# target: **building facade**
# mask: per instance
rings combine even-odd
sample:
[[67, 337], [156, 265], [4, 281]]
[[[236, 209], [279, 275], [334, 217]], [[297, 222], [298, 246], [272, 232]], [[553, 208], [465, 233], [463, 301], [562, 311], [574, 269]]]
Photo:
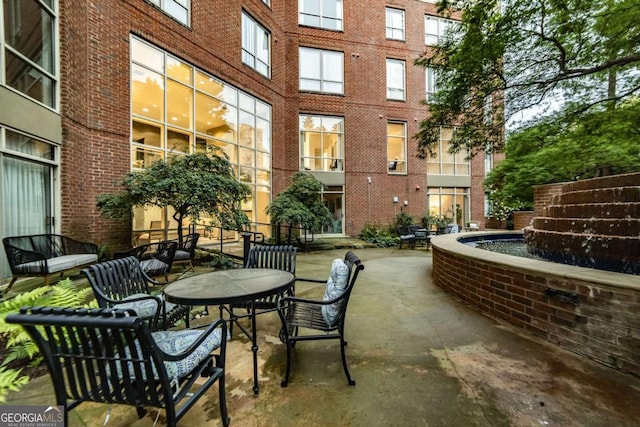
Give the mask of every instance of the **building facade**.
[[[417, 158], [414, 136], [429, 107], [424, 102], [435, 90], [435, 71], [413, 66], [413, 61], [439, 39], [454, 21], [438, 16], [434, 2], [415, 0], [366, 1], [320, 0], [102, 0], [82, 3], [69, 0], [6, 0], [2, 9], [0, 97], [0, 236], [57, 232], [102, 245], [113, 251], [156, 233], [171, 238], [172, 213], [158, 209], [136, 210], [133, 222], [102, 219], [96, 207], [96, 195], [118, 190], [118, 181], [125, 173], [148, 166], [154, 161], [217, 147], [229, 156], [239, 180], [250, 185], [254, 196], [242, 206], [258, 230], [269, 234], [268, 217], [263, 211], [275, 195], [287, 187], [294, 172], [307, 171], [324, 183], [323, 199], [334, 215], [334, 224], [321, 232], [325, 235], [357, 235], [368, 221], [388, 225], [401, 210], [418, 219], [427, 213], [443, 216], [461, 225], [470, 220], [484, 223], [485, 201], [482, 181], [493, 159], [449, 154], [446, 148], [453, 128], [443, 126], [439, 156], [425, 160]], [[1, 277], [9, 276], [4, 252]], [[214, 233], [205, 237], [215, 240], [222, 237]]]

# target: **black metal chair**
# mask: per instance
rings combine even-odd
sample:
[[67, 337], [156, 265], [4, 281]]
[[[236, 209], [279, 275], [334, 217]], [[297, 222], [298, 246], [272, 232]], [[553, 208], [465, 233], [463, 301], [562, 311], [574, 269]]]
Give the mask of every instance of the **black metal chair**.
[[173, 265], [184, 264], [186, 270], [188, 264], [189, 270], [193, 271], [194, 269], [193, 261], [195, 256], [195, 251], [197, 243], [199, 239], [200, 235], [199, 233], [193, 233], [183, 236], [182, 242], [177, 241], [177, 246], [173, 260]]
[[[340, 341], [342, 363], [349, 385], [355, 385], [347, 366], [345, 351], [346, 341], [344, 337], [344, 332], [347, 308], [350, 296], [359, 273], [364, 267], [360, 260], [353, 252], [349, 251], [345, 254], [344, 263], [347, 269], [344, 288], [335, 293], [335, 289], [331, 291], [329, 281], [327, 281], [327, 290], [322, 300], [315, 300], [290, 296], [285, 296], [278, 301], [277, 309], [282, 323], [280, 338], [286, 345], [287, 351], [286, 373], [281, 383], [281, 387], [287, 387], [290, 375], [291, 359], [291, 353], [292, 349], [298, 341], [302, 341], [336, 339]], [[300, 328], [317, 332], [313, 334], [299, 334]], [[323, 282], [320, 280], [296, 278], [296, 281]]]
[[148, 322], [151, 329], [167, 329], [173, 326], [179, 321], [184, 319], [188, 329], [190, 318], [190, 307], [170, 303], [166, 301], [159, 295], [152, 295], [149, 290], [149, 283], [159, 285], [144, 272], [140, 263], [134, 256], [125, 257], [92, 265], [82, 270], [82, 274], [86, 276], [91, 286], [100, 307], [107, 308], [133, 309], [137, 314]]
[[402, 247], [404, 243], [408, 244], [410, 248], [415, 248], [415, 244], [416, 238], [415, 234], [412, 234], [408, 229], [404, 228], [397, 228], [398, 235], [400, 240], [399, 241], [399, 249], [402, 249]]
[[[289, 272], [295, 275], [296, 267], [297, 247], [290, 245], [277, 245], [273, 246], [255, 246], [251, 247], [244, 265], [245, 268], [268, 268], [277, 269]], [[232, 319], [237, 319], [249, 316], [249, 314], [238, 316], [233, 310], [238, 308], [250, 310], [252, 304], [257, 314], [273, 311], [277, 309], [278, 300], [284, 296], [292, 296], [296, 293], [292, 284], [292, 287], [283, 293], [260, 299], [252, 302], [231, 304], [227, 307], [220, 307], [221, 310], [227, 309]], [[233, 322], [231, 322], [230, 328], [230, 336], [233, 332]]]
[[178, 247], [177, 241], [161, 241], [138, 246], [123, 252], [116, 252], [113, 259], [118, 259], [133, 256], [138, 259], [144, 272], [151, 278], [163, 276], [168, 283], [169, 279], [168, 275], [171, 271], [175, 258]]
[[414, 235], [415, 243], [420, 243], [421, 246], [426, 246], [428, 250], [430, 246], [430, 236], [428, 230], [419, 225], [408, 225], [408, 232]]
[[[44, 359], [53, 383], [57, 405], [64, 405], [64, 426], [68, 425], [68, 412], [84, 401], [122, 404], [135, 406], [139, 417], [144, 417], [147, 407], [165, 408], [168, 426], [176, 426], [178, 421], [214, 383], [218, 381], [220, 417], [224, 426], [229, 425], [225, 396], [226, 323], [222, 320], [218, 320], [205, 329], [152, 332], [142, 319], [129, 310], [38, 307], [24, 307], [18, 313], [7, 316], [6, 322], [22, 325], [38, 347]], [[198, 377], [206, 377], [203, 382]]]

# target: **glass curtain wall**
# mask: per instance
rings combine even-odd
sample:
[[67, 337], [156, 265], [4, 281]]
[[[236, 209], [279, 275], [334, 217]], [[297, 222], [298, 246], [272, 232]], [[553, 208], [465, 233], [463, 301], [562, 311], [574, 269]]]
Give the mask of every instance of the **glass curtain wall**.
[[[155, 161], [196, 152], [207, 152], [215, 146], [227, 154], [239, 181], [249, 185], [253, 196], [243, 204], [243, 208], [254, 224], [254, 230], [269, 234], [269, 217], [263, 212], [271, 199], [271, 107], [267, 104], [147, 43], [132, 37], [131, 42], [131, 152], [132, 170], [149, 167]], [[177, 224], [173, 221], [171, 209], [140, 209], [134, 211], [134, 244], [175, 237]], [[211, 223], [208, 218], [199, 218], [198, 227], [202, 239], [236, 239], [235, 233], [218, 231], [209, 227]]]

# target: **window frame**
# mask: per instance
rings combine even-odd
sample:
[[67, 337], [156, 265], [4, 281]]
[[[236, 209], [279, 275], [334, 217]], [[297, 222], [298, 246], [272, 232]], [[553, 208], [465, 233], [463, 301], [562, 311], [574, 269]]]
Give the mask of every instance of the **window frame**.
[[[41, 65], [21, 52], [18, 47], [14, 47], [6, 37], [7, 27], [0, 35], [0, 64], [2, 68], [0, 72], [0, 85], [25, 97], [43, 106], [56, 112], [60, 110], [60, 66], [59, 43], [59, 12], [57, 0], [52, 0], [51, 7], [43, 1], [37, 0], [33, 3], [39, 7], [40, 13], [45, 13], [49, 16], [50, 22], [48, 40], [43, 37], [39, 39], [40, 44], [39, 56], [49, 55], [51, 69], [47, 69], [46, 65]], [[9, 62], [7, 58], [8, 53], [15, 56], [18, 60], [27, 65], [28, 69], [19, 75], [29, 75], [32, 70], [41, 75], [29, 84], [27, 88], [11, 86], [8, 81], [7, 68]], [[38, 84], [42, 85], [45, 80], [51, 85], [47, 88], [43, 88], [40, 99], [32, 95], [28, 89]], [[22, 27], [22, 22], [18, 22], [20, 16], [13, 16], [17, 19], [13, 24], [19, 28], [13, 28], [14, 33], [8, 35], [15, 37], [20, 35]], [[0, 16], [4, 17], [7, 13], [4, 3], [0, 11]], [[13, 7], [13, 3], [9, 3], [9, 7]], [[15, 14], [20, 15], [20, 11]]]
[[[387, 120], [387, 173], [390, 175], [408, 175], [407, 147], [407, 124], [405, 121], [397, 120]], [[396, 156], [392, 159], [390, 153], [390, 145], [392, 141], [399, 138], [402, 138], [402, 159]], [[402, 125], [402, 135], [393, 135], [389, 133], [390, 125]], [[400, 170], [398, 166], [402, 166]]]
[[[299, 46], [298, 53], [299, 67], [299, 91], [304, 92], [311, 92], [338, 95], [344, 95], [345, 86], [344, 63], [344, 52], [332, 50], [315, 48], [302, 46]], [[329, 54], [339, 56], [340, 58], [341, 80], [331, 80], [324, 78], [325, 72], [328, 68], [324, 65]], [[303, 61], [301, 60], [303, 52], [316, 53], [319, 55], [319, 62], [313, 70], [318, 72], [318, 78], [308, 77], [303, 74]], [[307, 88], [303, 88], [303, 80], [309, 82], [318, 82], [318, 89]], [[340, 85], [340, 91], [327, 90], [330, 85]], [[309, 62], [304, 65], [309, 67]]]
[[[158, 8], [164, 13], [181, 24], [190, 27], [191, 19], [191, 0], [145, 0]], [[183, 21], [179, 15], [172, 11], [171, 6], [173, 6], [185, 11], [186, 19]]]
[[[316, 114], [309, 114], [299, 113], [298, 117], [299, 129], [299, 147], [300, 171], [325, 172], [335, 172], [344, 173], [344, 157], [345, 147], [344, 140], [345, 130], [344, 132], [345, 118], [342, 116], [335, 116]], [[311, 150], [305, 148], [306, 144], [309, 140], [305, 134], [318, 134], [320, 145], [320, 156], [304, 155]], [[325, 143], [325, 135], [338, 135], [338, 142], [337, 153], [333, 156], [326, 156]], [[337, 120], [342, 122], [338, 132], [330, 129], [325, 129], [323, 120]], [[309, 118], [314, 121], [318, 120], [320, 125], [318, 128], [310, 129], [303, 129], [302, 123]], [[304, 166], [309, 165], [315, 162], [320, 162], [321, 168], [315, 168]]]
[[[316, 28], [321, 28], [330, 31], [344, 31], [344, 4], [343, 0], [298, 0], [298, 24], [304, 26]], [[334, 1], [340, 6], [339, 15], [335, 17], [329, 16], [323, 13], [325, 9], [324, 7], [325, 1]], [[317, 14], [309, 13], [304, 9], [305, 2], [313, 3], [317, 5]], [[316, 17], [318, 21], [317, 25], [307, 22], [303, 22], [303, 16]], [[339, 23], [339, 28], [335, 28], [331, 26], [322, 25], [327, 20]]]
[[[392, 40], [405, 41], [406, 30], [405, 29], [406, 24], [405, 15], [405, 10], [391, 7], [385, 7], [385, 35], [388, 40]], [[402, 22], [402, 27], [399, 29], [393, 26], [393, 19], [390, 23], [390, 17], [395, 13], [400, 13]], [[401, 31], [401, 37], [394, 37], [393, 34], [397, 31]]]
[[425, 67], [425, 98], [427, 102], [433, 101], [436, 94], [438, 90], [438, 86], [437, 82], [438, 78], [438, 69], [435, 67]]
[[[456, 126], [441, 126], [439, 130], [439, 137], [437, 151], [434, 157], [429, 156], [427, 159], [427, 175], [452, 176], [471, 176], [471, 162], [469, 158], [469, 152], [462, 150], [456, 153], [449, 153], [450, 142], [454, 137], [456, 130]], [[451, 129], [451, 138], [447, 139], [443, 139], [444, 129]], [[446, 166], [453, 168], [453, 173], [442, 173]], [[449, 160], [450, 157], [451, 161], [443, 161], [443, 159]], [[467, 169], [465, 172], [460, 169]], [[433, 170], [437, 168], [437, 172]]]
[[[271, 78], [271, 56], [272, 52], [271, 43], [271, 34], [266, 27], [265, 27], [243, 9], [241, 20], [241, 57], [242, 63], [254, 70], [261, 75], [269, 79]], [[261, 59], [258, 48], [259, 43], [265, 39], [267, 43], [267, 62]], [[252, 40], [249, 42], [245, 37], [245, 25], [250, 25]], [[249, 63], [247, 58], [252, 59]], [[262, 63], [263, 67], [257, 65]], [[264, 38], [260, 39], [261, 34]], [[262, 70], [266, 67], [266, 71]]]
[[[456, 20], [430, 15], [426, 14], [424, 18], [424, 23], [425, 45], [430, 46], [434, 46], [438, 44], [442, 38], [446, 36], [447, 29], [451, 26], [459, 26], [461, 22]], [[435, 21], [436, 25], [436, 33], [428, 33], [429, 25], [426, 23], [430, 20]]]
[[[386, 58], [386, 96], [387, 100], [398, 101], [406, 101], [406, 61], [401, 59], [390, 58]], [[390, 80], [391, 75], [394, 71], [389, 68], [394, 64], [398, 64], [402, 66], [402, 88], [390, 86], [391, 81]], [[401, 93], [402, 98], [390, 96], [394, 93]]]

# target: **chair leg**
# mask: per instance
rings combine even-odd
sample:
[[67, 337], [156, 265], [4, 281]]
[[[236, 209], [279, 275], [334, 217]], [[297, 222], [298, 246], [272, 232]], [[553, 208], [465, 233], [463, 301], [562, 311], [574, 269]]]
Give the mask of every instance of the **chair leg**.
[[17, 278], [18, 277], [14, 276], [6, 289], [5, 288], [4, 294], [7, 295], [9, 291], [12, 287], [15, 282], [16, 282]]
[[350, 385], [355, 386], [356, 382], [351, 378], [347, 365], [346, 359], [345, 348], [347, 343], [346, 342], [343, 338], [342, 333], [340, 334], [341, 354], [342, 362], [344, 371], [348, 381], [349, 386]]
[[281, 387], [285, 388], [289, 385], [288, 384], [290, 374], [291, 356], [291, 343], [290, 338], [286, 340], [287, 351], [287, 355], [286, 370], [284, 379], [281, 382]]
[[226, 403], [225, 390], [225, 381], [226, 367], [225, 372], [218, 380], [219, 394], [219, 402], [221, 418], [224, 427], [228, 427], [230, 423], [230, 419], [228, 415]]

